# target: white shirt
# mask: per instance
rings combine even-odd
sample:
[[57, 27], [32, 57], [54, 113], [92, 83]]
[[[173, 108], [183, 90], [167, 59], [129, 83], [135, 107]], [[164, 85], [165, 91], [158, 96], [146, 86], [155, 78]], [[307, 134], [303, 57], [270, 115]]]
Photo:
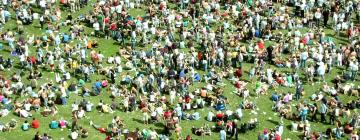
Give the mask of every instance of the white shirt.
[[100, 24], [97, 22], [96, 21], [93, 25], [94, 30], [99, 31], [100, 29]]
[[153, 94], [152, 93], [149, 97], [149, 99], [151, 102], [155, 102], [155, 95]]
[[8, 0], [2, 0], [2, 4], [7, 5], [8, 4]]
[[214, 113], [210, 112], [209, 111], [207, 118], [208, 121], [212, 121], [213, 117], [214, 117]]
[[108, 59], [108, 63], [113, 63], [114, 61], [114, 57], [109, 57]]
[[78, 138], [78, 133], [75, 131], [71, 133], [71, 138], [74, 140]]
[[115, 58], [115, 62], [116, 64], [120, 64], [121, 62], [121, 57], [120, 56], [116, 56]]
[[79, 112], [78, 110], [78, 116], [77, 114], [78, 118], [81, 118], [85, 116], [85, 111], [84, 110], [80, 110]]
[[321, 12], [316, 12], [315, 14], [315, 18], [320, 19], [321, 17]]
[[31, 107], [31, 104], [30, 103], [26, 103], [25, 105], [24, 103], [24, 107], [26, 111], [30, 111]]
[[72, 104], [72, 111], [74, 111], [78, 110], [78, 105], [76, 104]]
[[122, 9], [122, 5], [118, 4], [120, 5], [116, 6], [116, 11], [117, 13], [121, 13]]
[[163, 115], [163, 108], [162, 107], [158, 107], [157, 109], [156, 107], [156, 111], [159, 115]]
[[21, 55], [20, 56], [20, 61], [23, 62], [25, 61], [25, 55], [23, 54]]
[[47, 7], [46, 6], [46, 1], [45, 0], [41, 0], [39, 3], [39, 5], [43, 8]]
[[65, 75], [65, 76], [67, 80], [71, 79], [70, 73], [68, 71]]
[[39, 19], [39, 14], [37, 13], [33, 13], [33, 19]]
[[155, 132], [157, 131], [151, 131], [150, 134], [151, 140], [153, 140], [157, 139], [157, 135], [159, 135]]
[[236, 114], [241, 118], [243, 116], [242, 111], [241, 107], [240, 109], [239, 107], [236, 111]]

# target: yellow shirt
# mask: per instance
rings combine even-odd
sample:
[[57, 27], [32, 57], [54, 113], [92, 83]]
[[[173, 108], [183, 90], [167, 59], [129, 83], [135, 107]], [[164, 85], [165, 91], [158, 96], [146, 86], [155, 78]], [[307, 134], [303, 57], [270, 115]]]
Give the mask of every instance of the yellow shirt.
[[78, 66], [77, 61], [73, 61], [72, 64], [72, 68], [77, 68]]
[[236, 58], [236, 57], [238, 53], [236, 52], [232, 52], [231, 55], [232, 58]]

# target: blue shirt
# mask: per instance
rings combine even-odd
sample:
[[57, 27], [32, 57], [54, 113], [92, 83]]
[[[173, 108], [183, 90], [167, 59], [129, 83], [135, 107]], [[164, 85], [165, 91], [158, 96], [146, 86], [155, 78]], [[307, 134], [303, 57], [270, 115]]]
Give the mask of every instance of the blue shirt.
[[179, 72], [179, 77], [185, 77], [185, 70], [183, 68], [183, 70], [181, 70], [180, 74]]
[[47, 32], [45, 33], [52, 34], [53, 32], [53, 31], [49, 29], [45, 31]]
[[95, 87], [99, 89], [100, 89], [102, 85], [100, 81], [99, 81], [95, 83]]
[[276, 94], [272, 94], [272, 98], [271, 96], [272, 100], [273, 101], [278, 101], [279, 97], [280, 96]]
[[59, 124], [57, 121], [51, 121], [50, 126], [51, 129], [55, 129], [58, 128]]
[[58, 35], [55, 37], [55, 41], [56, 45], [59, 45], [61, 42], [60, 36]]
[[10, 17], [11, 13], [8, 11], [4, 11], [4, 16], [6, 17]]
[[48, 37], [46, 36], [44, 36], [42, 37], [43, 41], [47, 41], [48, 39]]
[[176, 107], [175, 110], [176, 114], [177, 112], [178, 117], [181, 117], [182, 115], [182, 111], [181, 107]]
[[3, 97], [2, 102], [4, 105], [7, 101], [8, 103], [8, 98], [4, 98]]
[[24, 123], [22, 126], [22, 130], [26, 131], [30, 129], [29, 128], [30, 124], [28, 123]]
[[220, 133], [220, 140], [226, 140], [226, 131], [225, 130], [221, 130]]
[[306, 108], [302, 109], [301, 114], [302, 115], [307, 115], [308, 113], [308, 109], [304, 109]]
[[193, 115], [193, 119], [195, 120], [199, 120], [200, 118], [200, 114], [197, 112], [196, 111]]
[[195, 82], [196, 81], [200, 81], [201, 78], [199, 74], [197, 72], [194, 77]]
[[69, 35], [65, 34], [64, 36], [63, 34], [63, 40], [64, 42], [68, 42], [70, 39]]
[[327, 108], [326, 104], [322, 103], [320, 107], [320, 113], [326, 113], [327, 109]]

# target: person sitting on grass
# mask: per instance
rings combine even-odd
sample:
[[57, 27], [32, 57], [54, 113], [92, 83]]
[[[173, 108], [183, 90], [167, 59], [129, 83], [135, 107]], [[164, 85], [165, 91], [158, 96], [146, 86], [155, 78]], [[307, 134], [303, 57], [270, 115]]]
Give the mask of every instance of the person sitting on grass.
[[57, 112], [57, 107], [55, 106], [51, 107], [45, 107], [43, 112], [40, 113], [45, 117], [50, 116], [50, 115], [55, 116], [56, 115], [58, 111]]
[[30, 127], [30, 125], [26, 119], [25, 122], [22, 124], [21, 129], [24, 131], [28, 131]]
[[78, 131], [74, 130], [73, 129], [69, 136], [71, 140], [77, 140], [79, 135]]
[[93, 86], [94, 94], [95, 96], [100, 94], [101, 93], [102, 85], [101, 81], [97, 80], [96, 81]]
[[61, 118], [59, 121], [59, 127], [62, 129], [67, 128], [68, 124], [68, 123], [65, 119]]
[[32, 114], [24, 109], [19, 109], [14, 111], [20, 116], [18, 117], [27, 118], [32, 116]]
[[87, 138], [89, 134], [87, 129], [85, 129], [82, 127], [80, 127], [80, 137], [83, 138]]
[[101, 112], [106, 113], [114, 113], [114, 112], [108, 104], [103, 104], [101, 107]]
[[85, 110], [81, 107], [78, 109], [80, 110], [76, 110], [74, 116], [74, 117], [78, 119], [82, 118], [86, 116], [85, 114]]
[[33, 118], [31, 123], [31, 127], [35, 129], [38, 129], [40, 125], [39, 121], [35, 118]]
[[51, 129], [55, 129], [59, 128], [59, 122], [54, 119], [50, 122], [50, 124], [49, 125]]

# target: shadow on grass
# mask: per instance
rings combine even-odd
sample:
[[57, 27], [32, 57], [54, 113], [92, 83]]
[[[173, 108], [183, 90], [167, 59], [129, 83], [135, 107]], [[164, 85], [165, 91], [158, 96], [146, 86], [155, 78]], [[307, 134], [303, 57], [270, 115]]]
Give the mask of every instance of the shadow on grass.
[[139, 119], [133, 118], [132, 121], [134, 121], [138, 123], [143, 124], [144, 122], [143, 121]]
[[275, 125], [279, 125], [279, 122], [272, 120], [266, 120], [269, 122]]

